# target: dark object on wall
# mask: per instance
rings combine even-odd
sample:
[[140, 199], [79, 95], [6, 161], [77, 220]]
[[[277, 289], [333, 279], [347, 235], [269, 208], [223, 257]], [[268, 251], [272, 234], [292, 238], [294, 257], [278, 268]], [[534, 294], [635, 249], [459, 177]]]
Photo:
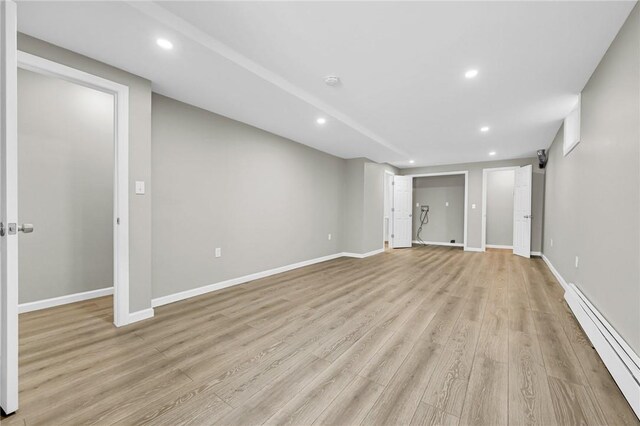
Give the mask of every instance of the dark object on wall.
[[454, 240], [450, 240], [450, 243], [455, 243], [455, 238]]
[[537, 154], [539, 162], [539, 167], [540, 169], [544, 169], [547, 163], [548, 159], [548, 157], [545, 149], [541, 149], [537, 151]]

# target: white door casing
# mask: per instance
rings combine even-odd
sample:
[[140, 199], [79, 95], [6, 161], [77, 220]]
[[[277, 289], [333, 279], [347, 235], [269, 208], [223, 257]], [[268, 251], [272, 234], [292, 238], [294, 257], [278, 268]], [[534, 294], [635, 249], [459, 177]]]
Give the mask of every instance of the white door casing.
[[406, 248], [412, 246], [412, 204], [413, 178], [410, 176], [394, 176], [393, 185], [393, 224], [391, 244], [393, 248]]
[[17, 45], [17, 25], [16, 4], [11, 0], [0, 2], [0, 219], [5, 229], [4, 236], [0, 236], [0, 406], [7, 415], [18, 410], [18, 237], [16, 231], [8, 232], [8, 223], [17, 224], [18, 215], [17, 206]]
[[514, 201], [514, 216], [513, 253], [524, 257], [529, 258], [531, 254], [531, 221], [532, 177], [532, 166], [528, 165], [515, 170]]

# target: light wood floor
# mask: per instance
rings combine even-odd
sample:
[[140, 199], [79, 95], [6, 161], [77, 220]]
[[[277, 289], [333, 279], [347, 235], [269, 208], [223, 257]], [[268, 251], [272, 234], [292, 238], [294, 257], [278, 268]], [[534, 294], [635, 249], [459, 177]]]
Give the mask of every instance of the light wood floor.
[[21, 315], [20, 322], [21, 409], [16, 415], [2, 419], [2, 424], [120, 424], [248, 424], [372, 424], [549, 425], [558, 424], [615, 425], [639, 423], [563, 301], [562, 290], [541, 261], [518, 258], [506, 252], [471, 253], [451, 248], [422, 247], [388, 252], [365, 259], [337, 259], [156, 309], [156, 318], [119, 330], [111, 326], [111, 300], [107, 298]]

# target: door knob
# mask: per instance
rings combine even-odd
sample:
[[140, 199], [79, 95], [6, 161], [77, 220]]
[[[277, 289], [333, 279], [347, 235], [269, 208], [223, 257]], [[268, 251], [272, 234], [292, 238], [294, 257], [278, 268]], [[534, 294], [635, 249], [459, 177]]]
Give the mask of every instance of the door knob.
[[33, 224], [24, 223], [26, 224], [19, 225], [17, 229], [18, 229], [18, 231], [25, 233], [31, 233], [34, 231], [34, 227]]

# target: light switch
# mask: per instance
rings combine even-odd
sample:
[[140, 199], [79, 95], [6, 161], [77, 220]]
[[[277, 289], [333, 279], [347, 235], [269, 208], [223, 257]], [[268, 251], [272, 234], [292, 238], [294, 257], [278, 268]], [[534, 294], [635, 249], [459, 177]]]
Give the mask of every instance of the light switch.
[[447, 201], [445, 204], [446, 208], [447, 207], [449, 206], [449, 202]]
[[328, 235], [328, 240], [331, 240], [332, 239], [332, 235], [330, 232]]
[[476, 209], [476, 204], [472, 204], [472, 209]]
[[141, 195], [145, 194], [145, 182], [143, 181], [136, 181], [135, 184], [135, 191], [137, 195]]
[[217, 258], [221, 257], [221, 248], [215, 248], [215, 257]]

